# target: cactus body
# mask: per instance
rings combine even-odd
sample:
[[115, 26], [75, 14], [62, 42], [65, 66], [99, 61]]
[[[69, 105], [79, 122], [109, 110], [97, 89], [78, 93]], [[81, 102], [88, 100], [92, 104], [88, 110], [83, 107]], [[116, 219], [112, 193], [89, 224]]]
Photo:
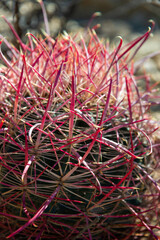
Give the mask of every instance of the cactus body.
[[[94, 31], [89, 31], [87, 37], [79, 40], [68, 35], [61, 36], [54, 40], [49, 37], [45, 40], [28, 34], [28, 44], [21, 44], [22, 51], [10, 46], [10, 61], [5, 58], [1, 51], [1, 57], [5, 64], [0, 69], [1, 73], [0, 84], [0, 165], [1, 199], [0, 215], [1, 221], [0, 227], [2, 236], [11, 238], [15, 235], [19, 239], [50, 239], [94, 239], [156, 239], [156, 233], [146, 214], [155, 210], [154, 206], [149, 209], [144, 205], [145, 199], [150, 197], [152, 202], [157, 203], [157, 187], [148, 176], [147, 169], [148, 164], [152, 164], [152, 158], [147, 156], [152, 152], [151, 145], [151, 138], [147, 129], [146, 111], [148, 111], [149, 103], [145, 93], [138, 90], [132, 59], [139, 47], [149, 36], [149, 31], [123, 48], [122, 39], [117, 47], [111, 51], [108, 46], [100, 41]], [[149, 186], [153, 187], [151, 192]], [[134, 50], [131, 55], [130, 50]]]

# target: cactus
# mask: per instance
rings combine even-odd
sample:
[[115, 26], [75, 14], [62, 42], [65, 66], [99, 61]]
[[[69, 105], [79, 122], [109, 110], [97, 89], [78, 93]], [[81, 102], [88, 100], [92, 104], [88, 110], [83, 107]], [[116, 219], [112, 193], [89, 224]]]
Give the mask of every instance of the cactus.
[[0, 68], [0, 178], [1, 185], [0, 228], [2, 239], [63, 239], [67, 240], [78, 239], [94, 240], [103, 239], [108, 240], [119, 239], [158, 239], [157, 232], [158, 228], [158, 209], [160, 189], [150, 174], [158, 163], [157, 152], [158, 143], [154, 145], [153, 133], [158, 129], [148, 113], [151, 102], [151, 88], [148, 84], [148, 79], [145, 74], [140, 78], [146, 82], [147, 90], [139, 90], [137, 86], [137, 78], [134, 74], [134, 56], [150, 35], [151, 30], [123, 47], [121, 37], [117, 47], [112, 48], [99, 39], [92, 28], [82, 37], [65, 34], [58, 36], [56, 40], [47, 35], [45, 39], [28, 34], [28, 41], [25, 45], [18, 37], [12, 27], [11, 28], [18, 39], [21, 49], [19, 50], [3, 39], [9, 49], [9, 59], [0, 50], [0, 56], [3, 62]]

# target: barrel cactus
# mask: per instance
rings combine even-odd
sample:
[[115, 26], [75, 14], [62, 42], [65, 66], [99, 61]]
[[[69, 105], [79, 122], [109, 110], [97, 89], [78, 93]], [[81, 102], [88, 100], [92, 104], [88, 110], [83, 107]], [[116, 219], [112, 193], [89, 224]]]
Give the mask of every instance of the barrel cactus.
[[[150, 103], [151, 92], [149, 87], [144, 90], [139, 90], [136, 76], [134, 74], [134, 55], [150, 35], [150, 29], [143, 35], [123, 47], [121, 37], [117, 47], [113, 47], [99, 39], [93, 29], [81, 36], [72, 36], [65, 33], [53, 40], [48, 34], [45, 39], [28, 34], [28, 41], [25, 45], [18, 37], [12, 27], [11, 28], [18, 39], [20, 50], [11, 45], [5, 40], [1, 39], [1, 45], [5, 43], [9, 49], [7, 58], [0, 50], [0, 56], [3, 63], [0, 67], [0, 181], [1, 194], [0, 221], [1, 239], [63, 239], [67, 240], [78, 239], [94, 240], [103, 239], [107, 240], [122, 239], [157, 239], [158, 221], [159, 187], [150, 174], [157, 165], [157, 154], [153, 147], [154, 140], [153, 133], [158, 129], [148, 114]], [[145, 75], [140, 78], [148, 85], [148, 79]]]

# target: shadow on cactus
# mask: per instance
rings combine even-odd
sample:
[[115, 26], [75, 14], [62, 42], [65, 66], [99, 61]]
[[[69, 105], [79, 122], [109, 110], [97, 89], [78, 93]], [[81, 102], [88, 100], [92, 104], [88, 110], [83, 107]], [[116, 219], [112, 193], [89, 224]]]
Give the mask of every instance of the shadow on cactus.
[[[118, 239], [157, 239], [158, 221], [158, 201], [160, 190], [157, 184], [149, 174], [156, 164], [151, 154], [154, 150], [152, 143], [152, 133], [156, 130], [156, 126], [147, 118], [147, 113], [150, 106], [149, 98], [152, 92], [139, 91], [134, 71], [133, 57], [150, 35], [150, 30], [140, 37], [122, 48], [122, 38], [116, 48], [111, 50], [97, 36], [94, 30], [89, 30], [86, 35], [79, 39], [78, 36], [72, 37], [66, 34], [60, 36], [55, 40], [48, 36], [44, 39], [28, 34], [28, 41], [26, 45], [19, 40], [21, 51], [10, 45], [6, 40], [2, 40], [9, 48], [9, 60], [0, 52], [1, 59], [4, 63], [0, 68], [1, 73], [0, 78], [0, 170], [1, 194], [0, 221], [1, 237], [15, 239], [79, 239], [94, 240], [103, 239], [107, 240]], [[146, 76], [142, 76], [143, 80], [147, 82]]]

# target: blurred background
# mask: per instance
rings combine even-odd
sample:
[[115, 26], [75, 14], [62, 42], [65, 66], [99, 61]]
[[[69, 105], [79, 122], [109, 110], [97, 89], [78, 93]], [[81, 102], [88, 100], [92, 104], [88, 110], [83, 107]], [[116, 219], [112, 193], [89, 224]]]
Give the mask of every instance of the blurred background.
[[[143, 56], [153, 53], [153, 56], [147, 60], [144, 64], [146, 71], [150, 73], [151, 83], [157, 84], [156, 88], [160, 87], [160, 0], [43, 0], [47, 13], [51, 35], [54, 38], [65, 30], [69, 33], [75, 33], [83, 31], [87, 27], [90, 22], [91, 16], [96, 12], [101, 12], [101, 16], [97, 16], [91, 23], [90, 28], [100, 23], [100, 27], [96, 29], [98, 36], [105, 39], [108, 39], [112, 42], [117, 41], [115, 36], [121, 36], [124, 40], [124, 42], [128, 42], [147, 31], [150, 19], [154, 20], [156, 24], [153, 32], [153, 36], [144, 44], [137, 56], [137, 59], [143, 58]], [[41, 33], [45, 29], [43, 16], [41, 7], [38, 0], [0, 0], [0, 16], [4, 15], [8, 21], [12, 23], [18, 34], [24, 42], [27, 40], [26, 33], [30, 32], [36, 35]], [[8, 40], [16, 45], [17, 43], [8, 26], [2, 17], [0, 17], [0, 34]], [[156, 118], [160, 119], [160, 105], [154, 109], [154, 114]], [[5, 45], [4, 48], [5, 53]]]
[[[160, 24], [160, 1], [156, 0], [43, 0], [45, 5], [49, 21], [51, 33], [53, 37], [64, 30], [68, 32], [74, 32], [82, 28], [86, 27], [93, 13], [98, 11], [103, 14], [95, 19], [92, 24], [101, 24], [101, 28], [99, 28], [98, 32], [100, 36], [106, 37], [111, 39], [118, 35], [126, 38], [130, 38], [130, 34], [134, 32], [144, 32], [147, 28], [149, 19], [155, 20], [156, 24], [155, 30], [159, 30]], [[44, 27], [42, 11], [39, 2], [36, 0], [0, 0], [0, 15], [5, 15], [9, 21], [13, 23], [20, 37], [22, 37], [29, 31], [35, 34], [40, 32]], [[5, 36], [11, 37], [7, 26], [1, 18], [0, 23], [0, 32]]]

